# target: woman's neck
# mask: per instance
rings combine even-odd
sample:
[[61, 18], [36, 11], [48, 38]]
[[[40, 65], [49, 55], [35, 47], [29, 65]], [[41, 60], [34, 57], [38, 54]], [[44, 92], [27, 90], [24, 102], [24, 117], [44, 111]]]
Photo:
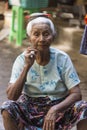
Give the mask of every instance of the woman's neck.
[[49, 50], [45, 51], [47, 50], [43, 51], [39, 51], [36, 56], [36, 59], [37, 63], [44, 66], [44, 65], [48, 64], [48, 63], [50, 60], [50, 51]]

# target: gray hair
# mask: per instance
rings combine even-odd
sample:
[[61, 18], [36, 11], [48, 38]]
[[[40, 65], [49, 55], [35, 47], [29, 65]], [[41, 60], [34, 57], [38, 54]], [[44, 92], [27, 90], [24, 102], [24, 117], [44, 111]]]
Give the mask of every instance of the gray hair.
[[29, 22], [26, 29], [28, 36], [30, 36], [30, 33], [33, 25], [38, 23], [42, 23], [49, 24], [53, 35], [54, 37], [56, 34], [55, 28], [53, 23], [49, 18], [43, 17], [38, 17], [30, 21]]

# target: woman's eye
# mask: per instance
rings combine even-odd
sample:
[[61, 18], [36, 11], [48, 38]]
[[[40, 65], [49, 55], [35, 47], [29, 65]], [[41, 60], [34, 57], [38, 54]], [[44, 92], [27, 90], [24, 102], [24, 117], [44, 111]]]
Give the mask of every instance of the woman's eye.
[[47, 32], [43, 34], [45, 35], [43, 36], [48, 36], [50, 34]]
[[34, 33], [34, 36], [39, 36], [39, 33], [35, 32], [37, 33]]

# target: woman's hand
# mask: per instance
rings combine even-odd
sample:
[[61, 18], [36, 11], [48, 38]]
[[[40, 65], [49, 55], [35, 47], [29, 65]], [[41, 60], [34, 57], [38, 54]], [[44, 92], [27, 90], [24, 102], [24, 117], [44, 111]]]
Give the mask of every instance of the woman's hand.
[[51, 107], [46, 116], [44, 120], [43, 130], [55, 130], [55, 122], [57, 122], [63, 117], [65, 110], [77, 101], [81, 100], [81, 93], [79, 87], [79, 85], [77, 85], [68, 91], [70, 92], [69, 96], [68, 96], [60, 103]]
[[44, 120], [43, 130], [55, 130], [55, 123], [58, 116], [58, 112], [56, 106], [56, 105], [52, 107], [51, 107], [46, 116]]
[[55, 130], [55, 123], [57, 122], [63, 117], [64, 113], [63, 112], [59, 112], [58, 106], [56, 105], [55, 105], [51, 107], [48, 112], [44, 120], [43, 130]]
[[25, 65], [29, 66], [30, 68], [33, 64], [35, 59], [35, 54], [37, 50], [35, 49], [30, 48], [28, 47], [24, 54], [25, 56]]

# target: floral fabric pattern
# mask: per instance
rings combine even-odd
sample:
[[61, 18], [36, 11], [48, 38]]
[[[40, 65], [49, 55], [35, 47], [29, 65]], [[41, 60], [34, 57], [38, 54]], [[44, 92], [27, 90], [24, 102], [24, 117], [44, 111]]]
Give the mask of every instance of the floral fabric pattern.
[[[21, 96], [17, 101], [13, 101], [9, 100], [3, 103], [2, 108], [1, 106], [1, 111], [5, 109], [9, 112], [13, 119], [15, 119], [18, 124], [20, 121], [25, 125], [28, 130], [38, 130], [38, 128], [42, 128], [43, 126], [44, 118], [47, 112], [50, 108], [52, 106], [61, 102], [61, 101], [65, 99], [63, 99], [51, 101], [49, 97], [38, 97], [36, 98], [32, 97], [32, 98], [25, 95], [21, 95]], [[69, 130], [80, 121], [80, 120], [85, 119], [87, 118], [87, 102], [82, 100], [80, 101], [79, 101], [74, 104], [65, 111], [63, 112], [63, 116], [58, 122], [56, 119], [55, 130]]]

